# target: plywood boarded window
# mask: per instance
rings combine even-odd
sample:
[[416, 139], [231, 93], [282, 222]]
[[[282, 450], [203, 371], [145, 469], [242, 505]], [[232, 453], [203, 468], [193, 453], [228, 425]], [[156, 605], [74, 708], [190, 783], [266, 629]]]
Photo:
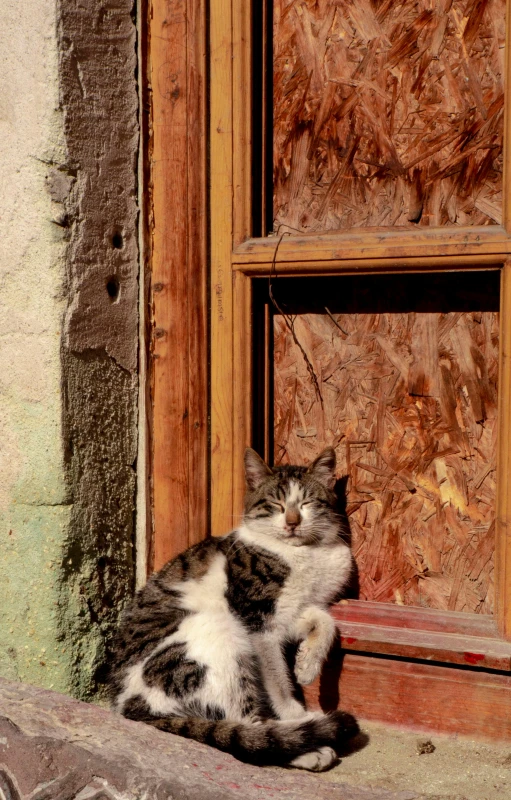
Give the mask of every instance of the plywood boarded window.
[[502, 208], [505, 0], [380, 0], [374, 3], [369, 0], [274, 0], [274, 215], [276, 226], [288, 226], [290, 230], [319, 231], [364, 226], [413, 226], [490, 225], [502, 223]]
[[499, 275], [493, 271], [457, 274], [314, 279], [274, 282], [274, 294], [293, 317], [295, 334], [306, 353], [318, 379], [321, 397], [316, 393], [303, 356], [281, 314], [273, 315], [274, 462], [278, 463], [309, 463], [325, 443], [335, 445], [340, 475], [347, 475], [347, 510], [360, 580], [360, 599], [446, 610], [493, 614], [494, 603], [495, 500], [499, 326]]

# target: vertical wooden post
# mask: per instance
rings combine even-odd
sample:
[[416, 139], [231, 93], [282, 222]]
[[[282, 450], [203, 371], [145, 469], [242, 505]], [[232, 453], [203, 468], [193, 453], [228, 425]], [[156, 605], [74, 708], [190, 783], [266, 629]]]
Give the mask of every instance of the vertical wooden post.
[[503, 265], [501, 281], [500, 324], [500, 360], [499, 383], [498, 440], [497, 469], [496, 532], [495, 572], [496, 576], [496, 607], [497, 621], [500, 633], [507, 638], [511, 638], [511, 445], [511, 327], [510, 323], [511, 315], [511, 260], [507, 260]]
[[153, 412], [154, 418], [152, 448], [153, 460], [154, 554], [152, 567], [157, 569], [171, 557], [207, 535], [207, 315], [206, 280], [206, 127], [204, 78], [206, 73], [205, 0], [185, 0], [175, 3], [155, 0], [149, 10], [149, 53], [148, 74], [152, 96], [152, 137], [150, 143], [150, 179], [152, 191], [152, 233], [151, 238], [153, 327], [151, 344]]
[[[236, 246], [251, 236], [251, 213], [251, 116], [252, 92], [251, 47], [251, 2], [246, 2], [236, 9], [233, 18], [233, 47], [232, 56], [233, 74], [232, 78], [235, 89], [232, 99], [233, 115], [233, 130], [237, 133], [233, 138], [233, 240], [232, 244]], [[243, 91], [238, 91], [238, 87], [243, 87]]]
[[219, 536], [233, 528], [241, 510], [244, 487], [243, 483], [242, 458], [244, 447], [249, 443], [251, 382], [250, 329], [250, 281], [242, 276], [234, 276], [232, 269], [232, 248], [251, 235], [251, 72], [251, 3], [233, 9], [231, 0], [211, 0], [210, 19], [211, 81], [210, 87], [211, 143], [211, 458], [211, 531]]
[[246, 447], [251, 444], [251, 418], [253, 391], [252, 382], [252, 283], [249, 277], [237, 271], [234, 275], [234, 329], [236, 333], [234, 337], [234, 367], [233, 371], [234, 403], [233, 425], [234, 429], [233, 452], [233, 479], [232, 483], [233, 503], [233, 527], [238, 523], [242, 512], [245, 489], [243, 456]]
[[504, 87], [504, 135], [503, 158], [503, 225], [507, 233], [511, 233], [511, 193], [510, 189], [511, 171], [511, 57], [511, 48], [509, 45], [511, 41], [511, 0], [507, 0], [506, 5], [506, 35], [505, 58]]
[[211, 208], [211, 531], [213, 535], [221, 535], [232, 528], [233, 391], [233, 332], [231, 255], [233, 234], [232, 115], [232, 15], [231, 0], [210, 0], [210, 153], [211, 167], [210, 186]]
[[[496, 613], [499, 632], [507, 638], [511, 638], [511, 324], [511, 262], [508, 258], [504, 263], [501, 278], [500, 325], [499, 414], [497, 466], [496, 531], [495, 571]], [[503, 165], [503, 225], [507, 233], [511, 233], [511, 191], [509, 183], [511, 177], [511, 58], [511, 0], [506, 1], [506, 20], [504, 130]]]
[[[252, 121], [251, 117], [252, 81], [251, 38], [251, 1], [235, 10], [233, 22], [233, 86], [237, 87], [233, 93], [233, 124], [236, 134], [233, 138], [233, 247], [249, 238], [252, 232], [251, 193], [252, 143], [251, 139]], [[238, 523], [242, 510], [245, 490], [243, 458], [244, 450], [251, 442], [252, 374], [252, 360], [251, 279], [241, 273], [232, 273], [232, 259], [230, 265], [233, 283], [233, 412], [232, 513], [231, 528]]]

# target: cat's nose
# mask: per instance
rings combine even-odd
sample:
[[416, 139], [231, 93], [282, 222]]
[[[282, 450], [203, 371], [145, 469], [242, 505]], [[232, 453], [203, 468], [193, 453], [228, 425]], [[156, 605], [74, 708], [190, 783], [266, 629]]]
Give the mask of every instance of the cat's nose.
[[286, 527], [293, 530], [299, 525], [301, 521], [301, 517], [299, 512], [294, 510], [287, 510], [285, 515], [285, 519]]

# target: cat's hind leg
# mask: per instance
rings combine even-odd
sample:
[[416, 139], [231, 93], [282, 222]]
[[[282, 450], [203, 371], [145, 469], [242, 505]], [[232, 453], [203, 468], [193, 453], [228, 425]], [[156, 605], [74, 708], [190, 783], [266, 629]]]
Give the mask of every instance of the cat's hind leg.
[[275, 716], [282, 720], [293, 720], [308, 719], [313, 717], [294, 696], [294, 691], [287, 664], [284, 656], [280, 639], [269, 632], [253, 635], [254, 646], [258, 655], [265, 689]]
[[259, 670], [259, 663], [248, 634], [237, 618], [227, 612], [210, 613], [202, 612], [191, 617], [181, 629], [181, 634], [186, 636], [188, 657], [205, 666], [204, 679], [193, 696], [193, 700], [205, 709], [212, 706], [223, 710], [225, 719], [236, 721], [247, 719], [255, 721], [262, 716], [266, 716], [261, 706], [261, 691], [262, 683]]

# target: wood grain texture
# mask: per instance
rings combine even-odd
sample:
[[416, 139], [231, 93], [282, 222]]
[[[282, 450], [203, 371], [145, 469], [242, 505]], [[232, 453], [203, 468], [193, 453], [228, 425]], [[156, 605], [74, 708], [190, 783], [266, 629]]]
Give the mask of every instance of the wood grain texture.
[[[508, 189], [511, 172], [511, 151], [509, 146], [511, 131], [511, 107], [510, 100], [511, 88], [509, 80], [505, 79], [504, 125], [504, 147], [503, 170], [503, 226], [508, 233], [511, 232], [511, 194]], [[511, 56], [510, 49], [508, 45], [511, 40], [511, 15], [510, 11], [511, 7], [509, 0], [507, 0], [506, 11], [506, 36], [505, 59], [505, 76], [509, 76], [511, 68]]]
[[233, 280], [234, 332], [233, 349], [234, 353], [233, 374], [233, 406], [234, 410], [233, 429], [233, 460], [232, 483], [233, 513], [232, 528], [239, 524], [243, 510], [244, 498], [246, 490], [244, 476], [244, 452], [246, 447], [252, 445], [251, 436], [252, 377], [253, 357], [251, 345], [252, 339], [252, 281], [241, 273], [234, 273]]
[[372, 2], [355, 0], [274, 0], [274, 230], [284, 225], [293, 230], [315, 231], [366, 226], [424, 226], [489, 225], [502, 223], [502, 203], [505, 0], [409, 0]]
[[511, 520], [511, 387], [511, 264], [508, 260], [503, 269], [501, 277], [501, 335], [499, 414], [498, 418], [499, 430], [497, 472], [498, 478], [497, 491], [496, 540], [496, 598], [498, 623], [501, 634], [511, 640], [511, 539], [510, 534]]
[[[243, 89], [252, 85], [252, 69], [249, 44], [251, 40], [251, 4], [242, 4], [233, 12], [233, 55], [232, 60], [233, 78], [233, 129], [237, 132], [232, 141], [232, 205], [233, 245], [239, 244], [251, 235], [252, 211], [251, 169], [252, 95]], [[232, 377], [233, 383], [232, 392], [233, 414], [232, 434], [233, 438], [232, 461], [230, 466], [232, 506], [232, 516], [229, 522], [229, 528], [236, 526], [241, 519], [245, 489], [243, 456], [245, 448], [251, 444], [252, 355], [251, 346], [252, 337], [251, 332], [251, 281], [243, 273], [232, 273], [231, 256], [229, 252], [229, 263], [232, 286], [233, 307], [232, 318], [233, 354]], [[229, 465], [218, 462], [224, 481]]]
[[495, 617], [489, 615], [485, 615], [462, 612], [445, 612], [434, 609], [405, 606], [369, 601], [351, 599], [342, 601], [332, 607], [331, 612], [338, 623], [342, 632], [345, 623], [377, 626], [382, 625], [402, 630], [429, 632], [436, 632], [444, 634], [455, 634], [467, 637], [481, 637], [485, 639], [499, 639], [500, 635]]
[[140, 120], [141, 132], [138, 176], [145, 198], [140, 209], [140, 245], [141, 267], [139, 281], [139, 350], [138, 361], [139, 383], [136, 518], [136, 589], [141, 588], [145, 583], [154, 559], [154, 516], [152, 483], [154, 434], [153, 389], [152, 380], [154, 376], [151, 360], [153, 318], [151, 298], [152, 264], [152, 188], [150, 155], [152, 148], [151, 130], [152, 126], [152, 115], [149, 54], [149, 1], [141, 12], [139, 21], [140, 35], [138, 52], [140, 75]]
[[233, 311], [231, 255], [233, 239], [233, 82], [232, 6], [230, 0], [213, 0], [210, 5], [210, 148], [211, 284], [211, 534], [222, 535], [232, 528], [233, 516], [232, 478], [233, 468]]
[[[498, 316], [495, 280], [483, 289], [480, 272], [456, 281], [442, 276], [418, 277], [328, 280], [309, 302], [329, 304], [333, 319], [325, 313], [297, 313], [294, 330], [312, 365], [320, 385], [323, 403], [319, 401], [303, 358], [281, 316], [274, 317], [274, 457], [276, 463], [308, 463], [326, 443], [336, 447], [339, 475], [349, 475], [347, 510], [360, 577], [360, 598], [455, 611], [492, 614], [494, 605], [495, 496], [497, 439]], [[295, 298], [308, 292], [300, 283], [293, 292], [286, 282], [277, 287], [292, 311], [301, 311]]]
[[251, 55], [250, 51], [251, 31], [251, 3], [242, 3], [234, 10], [233, 17], [232, 77], [234, 90], [232, 94], [233, 112], [233, 129], [236, 133], [232, 143], [233, 173], [233, 187], [232, 192], [233, 204], [233, 244], [238, 244], [250, 236], [252, 216], [251, 207], [252, 194], [251, 187], [251, 164], [252, 92], [248, 89], [252, 84]]
[[329, 232], [319, 235], [307, 234], [286, 236], [282, 239], [272, 236], [261, 239], [250, 239], [234, 249], [233, 260], [236, 268], [251, 274], [268, 274], [272, 266], [277, 244], [280, 240], [275, 267], [276, 271], [283, 274], [343, 272], [358, 267], [366, 271], [403, 271], [415, 262], [416, 268], [428, 269], [428, 264], [436, 262], [438, 266], [447, 269], [461, 269], [477, 260], [481, 264], [502, 263], [511, 249], [511, 242], [503, 226], [489, 226], [406, 230], [384, 229], [352, 229], [348, 231]]
[[187, 0], [171, 7], [154, 1], [149, 16], [149, 74], [152, 102], [151, 114], [152, 136], [150, 157], [152, 193], [152, 239], [151, 243], [153, 328], [151, 346], [153, 406], [153, 460], [152, 471], [154, 522], [154, 559], [149, 568], [159, 569], [169, 558], [207, 535], [207, 355], [205, 129], [205, 9], [202, 0]]
[[331, 612], [340, 630], [341, 646], [348, 651], [375, 653], [410, 659], [419, 659], [473, 667], [479, 669], [495, 669], [511, 672], [511, 643], [501, 639], [493, 616], [455, 612], [445, 612], [364, 601], [349, 601], [332, 607]]
[[358, 718], [414, 728], [418, 730], [466, 735], [475, 738], [511, 741], [511, 676], [503, 674], [406, 661], [337, 652], [324, 669], [321, 679], [305, 689], [308, 707], [328, 710], [338, 707], [355, 714]]

